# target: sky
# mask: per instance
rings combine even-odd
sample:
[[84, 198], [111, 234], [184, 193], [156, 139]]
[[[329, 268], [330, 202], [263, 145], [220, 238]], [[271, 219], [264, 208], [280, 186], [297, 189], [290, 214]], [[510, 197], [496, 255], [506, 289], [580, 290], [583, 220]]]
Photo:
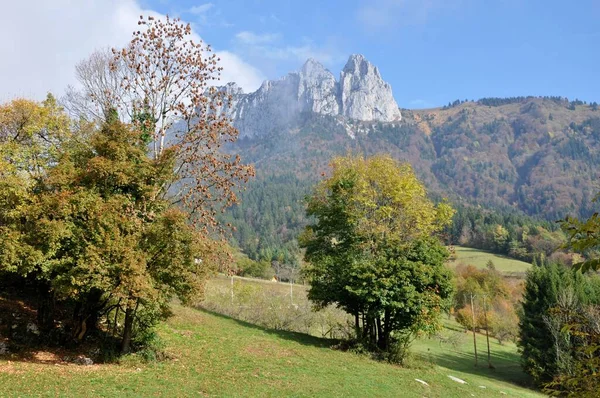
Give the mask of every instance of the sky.
[[139, 15], [176, 16], [192, 25], [195, 39], [211, 44], [221, 58], [223, 83], [234, 80], [248, 92], [256, 90], [264, 79], [275, 79], [300, 68], [308, 57], [316, 58], [338, 77], [350, 54], [360, 53], [379, 68], [383, 78], [390, 83], [399, 106], [403, 108], [424, 108], [444, 105], [453, 100], [530, 95], [554, 95], [600, 102], [600, 0], [594, 0], [313, 0], [51, 0], [2, 1], [0, 19], [0, 102], [21, 96], [41, 100], [49, 90], [60, 97], [68, 85], [76, 85], [74, 66], [96, 49], [123, 46], [129, 41]]

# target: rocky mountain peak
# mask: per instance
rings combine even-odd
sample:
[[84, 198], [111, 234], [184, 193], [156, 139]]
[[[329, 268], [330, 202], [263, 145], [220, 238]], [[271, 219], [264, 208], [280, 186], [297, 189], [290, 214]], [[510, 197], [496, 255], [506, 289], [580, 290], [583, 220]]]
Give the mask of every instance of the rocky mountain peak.
[[328, 72], [326, 68], [319, 62], [313, 58], [309, 58], [304, 64], [301, 69], [301, 73], [307, 75], [313, 74], [317, 73]]
[[230, 82], [224, 86], [219, 89], [229, 95], [243, 95], [244, 93], [243, 89], [240, 87], [234, 82]]
[[349, 58], [346, 64], [343, 69], [343, 72], [365, 76], [372, 74], [376, 75], [379, 78], [381, 78], [378, 68], [369, 62], [363, 55], [359, 54], [352, 54]]
[[264, 82], [255, 93], [244, 94], [236, 84], [229, 84], [222, 89], [234, 97], [225, 111], [240, 131], [242, 137], [246, 136], [251, 137], [264, 135], [284, 128], [299, 117], [304, 111], [333, 116], [342, 116], [359, 121], [382, 121], [387, 122], [400, 120], [401, 114], [393, 97], [390, 85], [383, 81], [378, 69], [362, 55], [356, 54], [350, 57], [341, 73], [339, 83], [331, 72], [315, 59], [309, 58], [298, 72], [292, 72], [280, 79]]
[[399, 109], [393, 97], [391, 86], [381, 78], [378, 68], [373, 65], [363, 55], [358, 54], [350, 56], [340, 75], [340, 88], [342, 108], [342, 114], [352, 119], [363, 120], [372, 120], [387, 121], [400, 120], [401, 116]]

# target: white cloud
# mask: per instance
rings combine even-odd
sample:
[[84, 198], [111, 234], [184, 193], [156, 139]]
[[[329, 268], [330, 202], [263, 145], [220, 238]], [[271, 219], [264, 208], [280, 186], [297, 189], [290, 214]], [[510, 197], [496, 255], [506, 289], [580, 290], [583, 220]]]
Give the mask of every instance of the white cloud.
[[327, 65], [330, 65], [341, 61], [344, 57], [336, 50], [328, 47], [326, 48], [317, 47], [309, 38], [302, 38], [302, 42], [298, 45], [280, 44], [282, 37], [279, 33], [270, 33], [258, 34], [251, 31], [243, 31], [236, 34], [235, 39], [236, 49], [241, 53], [246, 54], [251, 58], [256, 58], [267, 59], [273, 61], [291, 61], [304, 63], [308, 58], [313, 58]]
[[257, 34], [253, 32], [249, 31], [242, 31], [237, 33], [235, 37], [239, 41], [246, 44], [253, 45], [259, 44], [270, 43], [277, 41], [281, 36], [278, 34], [267, 33], [263, 34]]
[[195, 15], [202, 15], [204, 14], [212, 8], [214, 7], [214, 3], [207, 3], [195, 6], [194, 6], [189, 9], [188, 12]]
[[[19, 96], [42, 100], [47, 92], [52, 92], [58, 96], [62, 95], [66, 86], [75, 83], [74, 70], [75, 64], [86, 57], [95, 50], [100, 48], [124, 46], [130, 39], [140, 15], [152, 15], [160, 18], [160, 14], [141, 7], [137, 0], [52, 0], [32, 0], [34, 1], [6, 2], [0, 15], [0, 37], [4, 38], [0, 43], [0, 52], [3, 56], [0, 66], [0, 102]], [[220, 65], [224, 68], [222, 83], [231, 80], [238, 82], [245, 90], [253, 90], [260, 86], [263, 76], [257, 69], [249, 65], [236, 55], [226, 51], [221, 52], [217, 51], [222, 60]]]
[[261, 72], [257, 69], [244, 62], [238, 55], [228, 51], [218, 51], [217, 53], [221, 60], [220, 65], [222, 65], [224, 69], [221, 73], [221, 78], [218, 85], [223, 85], [228, 82], [235, 82], [247, 92], [252, 92], [259, 88], [261, 84], [265, 79]]
[[283, 21], [277, 17], [278, 16], [272, 13], [269, 15], [263, 15], [258, 17], [258, 21], [263, 25], [268, 24], [275, 24], [279, 25], [283, 24]]
[[273, 59], [286, 60], [295, 60], [303, 62], [310, 58], [313, 58], [325, 64], [331, 64], [340, 60], [339, 57], [326, 50], [319, 49], [307, 44], [308, 45], [296, 46], [272, 47], [263, 49], [265, 56]]
[[190, 8], [184, 11], [183, 14], [188, 15], [190, 20], [189, 22], [198, 27], [232, 27], [233, 25], [223, 18], [219, 9], [217, 9], [213, 3], [204, 3]]

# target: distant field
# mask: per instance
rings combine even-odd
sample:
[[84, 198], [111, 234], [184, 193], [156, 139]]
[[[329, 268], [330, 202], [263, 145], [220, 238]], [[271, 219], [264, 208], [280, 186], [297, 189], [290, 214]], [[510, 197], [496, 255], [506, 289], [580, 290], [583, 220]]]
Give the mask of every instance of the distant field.
[[531, 264], [522, 261], [476, 249], [472, 248], [458, 246], [454, 246], [456, 255], [456, 259], [449, 264], [454, 265], [463, 264], [472, 265], [479, 268], [484, 268], [489, 260], [491, 260], [499, 271], [507, 273], [523, 273], [528, 270]]

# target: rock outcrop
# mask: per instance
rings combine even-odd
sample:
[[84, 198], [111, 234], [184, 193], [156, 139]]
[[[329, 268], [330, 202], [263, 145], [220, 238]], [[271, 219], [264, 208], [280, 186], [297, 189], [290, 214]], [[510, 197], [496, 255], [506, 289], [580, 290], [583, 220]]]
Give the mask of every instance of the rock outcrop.
[[338, 115], [340, 112], [340, 105], [338, 93], [338, 85], [333, 74], [317, 61], [311, 58], [304, 65], [299, 73], [300, 81], [298, 96], [304, 111], [310, 111], [321, 114], [332, 115]]
[[373, 120], [382, 121], [390, 121], [399, 120], [401, 117], [399, 109], [393, 97], [391, 86], [382, 79], [378, 69], [364, 58], [362, 55], [352, 55], [341, 73], [340, 82], [340, 92], [342, 108], [341, 113], [345, 116], [351, 119], [367, 121]]
[[293, 72], [278, 80], [265, 81], [256, 92], [245, 94], [234, 82], [219, 88], [231, 96], [231, 101], [221, 111], [233, 120], [234, 124], [240, 131], [241, 137], [257, 137], [275, 132], [286, 127], [299, 118], [304, 111], [333, 116], [342, 116], [359, 121], [381, 121], [388, 122], [402, 119], [401, 115], [392, 93], [391, 86], [383, 80], [377, 68], [370, 63], [361, 55], [352, 55], [341, 73], [339, 83], [331, 72], [314, 59], [308, 59], [299, 72]]

